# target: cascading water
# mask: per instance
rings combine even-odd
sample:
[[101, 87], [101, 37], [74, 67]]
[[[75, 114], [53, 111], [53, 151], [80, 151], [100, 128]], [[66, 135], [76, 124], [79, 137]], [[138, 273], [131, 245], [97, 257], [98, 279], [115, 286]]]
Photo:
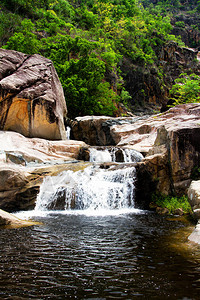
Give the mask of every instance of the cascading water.
[[66, 128], [66, 137], [69, 141], [70, 137], [71, 129], [68, 125]]
[[[35, 211], [60, 210], [75, 210], [106, 211], [134, 208], [134, 192], [135, 188], [134, 184], [135, 178], [135, 166], [129, 165], [115, 164], [106, 169], [100, 167], [100, 163], [115, 161], [115, 154], [119, 149], [112, 148], [110, 152], [108, 149], [102, 150], [91, 148], [90, 155], [90, 161], [95, 163], [94, 164], [82, 170], [75, 172], [68, 170], [63, 172], [56, 176], [45, 178], [40, 188], [40, 192], [37, 199]], [[142, 155], [132, 151], [127, 155], [128, 151], [122, 151], [125, 162], [134, 162], [142, 159]]]
[[110, 147], [112, 148], [108, 148], [101, 150], [94, 148], [90, 148], [90, 162], [118, 162], [118, 156], [120, 152], [121, 156], [121, 161], [125, 163], [132, 163], [141, 161], [143, 159], [143, 155], [139, 152], [133, 149], [124, 148]]
[[71, 171], [65, 171], [58, 176], [45, 178], [41, 186], [36, 205], [36, 210], [63, 209], [90, 209], [94, 210], [105, 209], [119, 209], [123, 208], [134, 207], [134, 184], [135, 168], [133, 167], [116, 170], [106, 170], [91, 166], [82, 171], [75, 172]]

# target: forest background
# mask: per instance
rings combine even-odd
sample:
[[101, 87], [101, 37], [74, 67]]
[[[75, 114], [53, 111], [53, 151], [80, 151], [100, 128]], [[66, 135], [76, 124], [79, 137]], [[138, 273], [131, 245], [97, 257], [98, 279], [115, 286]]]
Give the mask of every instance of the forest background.
[[[174, 15], [186, 14], [192, 18], [200, 12], [200, 1], [172, 0], [110, 0], [68, 0], [1, 0], [0, 7], [0, 47], [19, 51], [28, 54], [39, 54], [52, 60], [62, 84], [68, 109], [68, 117], [72, 118], [85, 115], [103, 115], [116, 116], [122, 113], [121, 107], [126, 107], [134, 113], [138, 98], [144, 97], [144, 89], [137, 89], [137, 97], [131, 91], [126, 80], [126, 68], [122, 67], [126, 61], [133, 68], [139, 68], [148, 72], [153, 69], [162, 88], [166, 86], [165, 75], [161, 66], [157, 64], [158, 59], [157, 50], [170, 41], [173, 41], [183, 48], [185, 46], [180, 36], [172, 35], [173, 26], [183, 28], [187, 25], [182, 21], [174, 21]], [[188, 102], [199, 102], [200, 88], [200, 76], [191, 72], [184, 72], [167, 87], [169, 99], [173, 100], [173, 105]], [[190, 24], [190, 28], [200, 33], [200, 24]], [[196, 48], [200, 47], [196, 41], [191, 41], [191, 47]]]

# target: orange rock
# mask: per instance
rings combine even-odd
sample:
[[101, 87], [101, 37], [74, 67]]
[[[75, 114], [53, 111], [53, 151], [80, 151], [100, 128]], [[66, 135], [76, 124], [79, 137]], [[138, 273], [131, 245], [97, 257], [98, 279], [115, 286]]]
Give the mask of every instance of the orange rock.
[[1, 112], [0, 121], [0, 130], [9, 130], [18, 132], [27, 137], [38, 137], [53, 140], [66, 139], [65, 127], [63, 119], [67, 112], [66, 104], [62, 87], [56, 72], [51, 61], [39, 55], [27, 55], [11, 50], [0, 49], [0, 69], [1, 73], [0, 78], [0, 108]]

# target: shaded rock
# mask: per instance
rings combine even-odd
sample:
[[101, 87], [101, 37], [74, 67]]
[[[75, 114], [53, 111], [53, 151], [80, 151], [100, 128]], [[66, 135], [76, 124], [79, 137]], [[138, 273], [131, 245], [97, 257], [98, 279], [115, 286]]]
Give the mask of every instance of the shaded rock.
[[106, 121], [116, 120], [116, 118], [112, 118], [104, 116], [87, 116], [83, 117], [78, 117], [74, 119], [76, 120], [70, 121], [71, 133], [72, 138], [76, 140], [81, 140], [90, 145], [111, 145], [115, 144], [115, 143], [109, 133], [107, 128], [103, 129], [103, 123]]
[[26, 162], [22, 155], [17, 153], [13, 153], [5, 152], [6, 156], [6, 162], [10, 163], [10, 162], [15, 164], [26, 165]]
[[[139, 66], [133, 63], [130, 58], [124, 58], [121, 67], [123, 77], [126, 89], [132, 97], [130, 104], [134, 113], [140, 109], [141, 107], [144, 112], [147, 107], [154, 106], [163, 110], [161, 111], [168, 109], [166, 105], [168, 101], [169, 90], [174, 83], [174, 81], [183, 71], [186, 72], [200, 74], [199, 65], [196, 59], [198, 51], [184, 47], [179, 47], [176, 42], [171, 41], [167, 43], [163, 42], [163, 45], [158, 45], [154, 47], [154, 50], [158, 59], [153, 67]], [[163, 40], [162, 36], [152, 32], [152, 38]], [[162, 75], [159, 73], [162, 72]]]
[[73, 139], [77, 140], [81, 140], [92, 146], [103, 146], [116, 145], [120, 139], [120, 137], [114, 137], [111, 131], [112, 126], [116, 125], [120, 126], [126, 124], [131, 124], [139, 120], [144, 120], [149, 116], [137, 117], [138, 116], [130, 117], [117, 117], [115, 118], [103, 116], [87, 116], [83, 117], [78, 117], [73, 120], [67, 120], [71, 128], [71, 135]]
[[161, 207], [157, 207], [156, 210], [157, 213], [163, 215], [169, 214], [169, 210], [166, 208]]
[[63, 119], [67, 111], [63, 90], [55, 69], [51, 61], [36, 54], [32, 55], [28, 55], [11, 50], [0, 49], [0, 108], [1, 112], [0, 123], [0, 130], [8, 130], [18, 132], [28, 137], [38, 137], [53, 140], [66, 139], [65, 129]]

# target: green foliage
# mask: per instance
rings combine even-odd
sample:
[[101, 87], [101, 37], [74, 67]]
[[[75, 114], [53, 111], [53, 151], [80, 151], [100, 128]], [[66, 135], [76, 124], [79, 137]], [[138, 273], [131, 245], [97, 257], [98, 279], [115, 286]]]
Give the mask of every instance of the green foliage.
[[34, 24], [28, 19], [24, 19], [21, 23], [20, 29], [19, 32], [14, 33], [13, 37], [12, 35], [11, 37], [4, 48], [8, 49], [12, 49], [18, 51], [31, 54], [38, 53], [39, 51], [39, 42], [35, 34], [31, 32], [34, 30]]
[[9, 37], [13, 35], [17, 27], [21, 22], [21, 18], [19, 15], [11, 13], [5, 13], [2, 11], [0, 11], [0, 46], [2, 46], [6, 43], [9, 38]]
[[173, 106], [176, 105], [187, 103], [195, 103], [200, 101], [200, 76], [195, 74], [192, 74], [188, 75], [185, 73], [181, 73], [179, 78], [176, 79], [174, 84], [170, 90], [170, 98], [173, 102]]
[[122, 102], [126, 107], [128, 105], [128, 101], [132, 98], [129, 93], [129, 92], [124, 89], [122, 89], [120, 96], [120, 102]]
[[176, 209], [182, 209], [185, 214], [190, 213], [192, 212], [191, 207], [188, 200], [188, 197], [184, 195], [181, 197], [176, 197], [154, 194], [153, 197], [153, 203], [155, 203], [158, 207], [167, 208], [170, 214], [171, 214], [175, 213]]
[[144, 8], [142, 4], [150, 1], [128, 0], [99, 0], [91, 0], [1, 0], [0, 27], [1, 46], [8, 49], [12, 49], [29, 54], [38, 53], [52, 60], [55, 66], [63, 86], [70, 117], [87, 114], [100, 114], [115, 115], [117, 100], [127, 104], [131, 97], [124, 87], [115, 82], [115, 88], [108, 74], [112, 74], [114, 78], [120, 79], [121, 73], [120, 69], [123, 57], [128, 57], [132, 64], [146, 66], [156, 61], [156, 51], [164, 42], [172, 39], [178, 41], [175, 37], [170, 35], [171, 28], [170, 17], [165, 13], [167, 5], [177, 5], [178, 1], [163, 1], [157, 6], [150, 5]]
[[185, 28], [185, 23], [182, 21], [177, 21], [175, 24], [175, 26], [182, 28]]

